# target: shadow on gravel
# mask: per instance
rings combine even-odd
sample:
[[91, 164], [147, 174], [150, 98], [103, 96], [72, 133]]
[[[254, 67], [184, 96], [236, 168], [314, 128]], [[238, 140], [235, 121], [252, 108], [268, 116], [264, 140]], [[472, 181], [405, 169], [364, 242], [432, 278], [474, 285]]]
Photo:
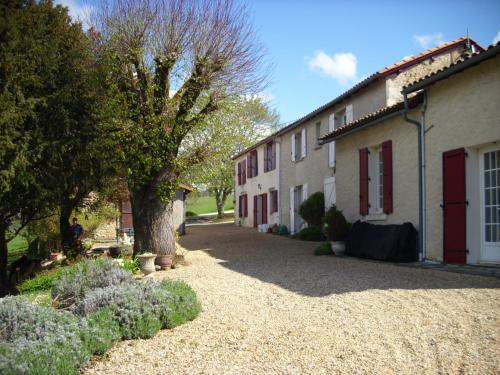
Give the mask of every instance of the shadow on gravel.
[[[188, 233], [181, 238], [181, 245], [189, 250], [204, 250], [212, 257], [222, 260], [220, 265], [232, 270], [281, 287], [299, 294], [314, 297], [369, 290], [407, 289], [405, 290], [436, 289], [500, 288], [500, 279], [491, 277], [482, 277], [425, 269], [399, 266], [394, 264], [368, 261], [359, 259], [329, 256], [314, 256], [313, 252], [319, 243], [298, 241], [270, 234], [257, 233], [254, 229], [237, 227], [232, 224], [217, 224], [194, 227], [190, 227]], [[207, 277], [211, 276], [207, 269]]]

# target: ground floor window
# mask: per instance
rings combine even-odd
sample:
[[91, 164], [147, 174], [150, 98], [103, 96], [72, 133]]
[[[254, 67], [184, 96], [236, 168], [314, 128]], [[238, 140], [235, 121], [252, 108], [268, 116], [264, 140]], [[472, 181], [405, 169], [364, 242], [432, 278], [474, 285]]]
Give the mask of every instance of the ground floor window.
[[484, 235], [485, 241], [491, 243], [500, 242], [500, 150], [497, 151], [487, 152], [483, 155], [484, 161], [484, 213], [485, 220], [484, 225]]
[[270, 193], [270, 213], [273, 213], [278, 212], [278, 191], [276, 190], [271, 190]]

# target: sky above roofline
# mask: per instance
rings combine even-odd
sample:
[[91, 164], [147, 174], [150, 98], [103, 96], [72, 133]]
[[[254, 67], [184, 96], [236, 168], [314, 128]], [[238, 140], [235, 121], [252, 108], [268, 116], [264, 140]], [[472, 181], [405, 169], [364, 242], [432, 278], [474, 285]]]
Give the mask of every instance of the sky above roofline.
[[[500, 1], [438, 1], [422, 0], [415, 2], [361, 0], [357, 1], [302, 0], [235, 0], [245, 3], [249, 8], [259, 39], [267, 50], [266, 61], [272, 65], [271, 82], [259, 95], [267, 101], [280, 113], [282, 123], [290, 123], [328, 102], [371, 74], [406, 57], [414, 55], [444, 42], [456, 39], [467, 34], [484, 47], [500, 40]], [[97, 4], [98, 0], [56, 0], [56, 2], [68, 6], [73, 17], [82, 17]]]

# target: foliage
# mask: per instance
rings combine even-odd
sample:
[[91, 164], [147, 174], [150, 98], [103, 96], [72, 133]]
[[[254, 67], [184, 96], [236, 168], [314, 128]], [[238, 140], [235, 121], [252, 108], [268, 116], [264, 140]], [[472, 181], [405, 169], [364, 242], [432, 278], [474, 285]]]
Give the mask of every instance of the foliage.
[[299, 207], [299, 213], [302, 218], [308, 223], [309, 227], [314, 227], [321, 228], [322, 222], [323, 217], [325, 212], [324, 207], [324, 194], [321, 192], [316, 192], [308, 197]]
[[137, 259], [134, 259], [128, 256], [122, 256], [123, 261], [122, 266], [124, 269], [131, 273], [135, 273], [139, 271], [140, 267], [139, 263]]
[[8, 243], [8, 249], [9, 253], [14, 252], [25, 250], [27, 250], [29, 244], [27, 240], [23, 236], [19, 235], [14, 238]]
[[165, 280], [160, 284], [159, 288], [170, 293], [174, 299], [169, 311], [170, 316], [168, 322], [164, 323], [168, 328], [172, 328], [189, 321], [193, 320], [201, 311], [201, 306], [194, 291], [189, 285], [184, 282], [180, 281]]
[[101, 288], [131, 281], [133, 276], [114, 262], [107, 260], [96, 260], [94, 261], [84, 261], [72, 268], [64, 270], [60, 278], [53, 283], [51, 294], [53, 299], [63, 308], [67, 308], [72, 306], [83, 298], [91, 290], [97, 288]]
[[107, 95], [108, 89], [100, 67], [92, 54], [90, 39], [84, 32], [80, 23], [71, 21], [67, 8], [54, 5], [54, 1], [11, 1], [2, 3], [0, 15], [0, 231], [0, 277], [5, 280], [7, 255], [5, 244], [22, 230], [24, 226], [36, 219], [43, 218], [55, 208], [59, 207], [61, 233], [68, 233], [70, 214], [90, 191], [103, 189], [110, 176], [115, 176], [115, 151], [112, 137], [107, 136], [115, 126], [113, 118], [118, 111], [113, 98]]
[[83, 332], [84, 334], [83, 338], [88, 351], [95, 354], [102, 354], [111, 348], [114, 342], [119, 340], [121, 336], [119, 323], [114, 319], [114, 315], [112, 309], [108, 307], [104, 307], [91, 314], [87, 317], [88, 329]]
[[0, 373], [5, 374], [18, 374], [37, 373], [41, 374], [60, 373], [68, 374], [77, 372], [77, 368], [86, 363], [92, 354], [82, 339], [82, 332], [88, 328], [87, 322], [76, 317], [69, 313], [31, 304], [19, 297], [6, 297], [0, 301]]
[[333, 255], [332, 249], [331, 248], [331, 244], [328, 242], [324, 242], [315, 249], [314, 254], [314, 255], [318, 256], [323, 255]]
[[186, 211], [186, 217], [193, 217], [197, 216], [197, 213], [196, 213], [192, 211]]
[[301, 240], [306, 241], [321, 241], [325, 240], [325, 237], [323, 233], [320, 228], [316, 227], [307, 227], [292, 236], [292, 238]]
[[40, 273], [33, 278], [24, 280], [22, 283], [17, 286], [18, 291], [22, 294], [35, 292], [38, 291], [42, 291], [51, 289], [53, 282], [59, 279], [66, 270], [63, 268], [56, 268], [56, 269], [44, 271]]
[[350, 229], [349, 224], [346, 220], [342, 212], [337, 209], [336, 205], [332, 205], [332, 207], [328, 209], [324, 216], [323, 221], [325, 228], [325, 233], [327, 237], [330, 241], [344, 241]]
[[[231, 157], [247, 148], [259, 140], [271, 134], [277, 127], [280, 117], [260, 97], [233, 97], [228, 99], [214, 117], [202, 127], [195, 130], [186, 138], [185, 143], [199, 145], [211, 139], [212, 152], [199, 164], [187, 171], [186, 180], [193, 184], [205, 184], [215, 199], [215, 209], [209, 212], [218, 211], [218, 217], [222, 217], [224, 206], [234, 188], [234, 179], [235, 163]], [[199, 210], [193, 210], [200, 214]]]

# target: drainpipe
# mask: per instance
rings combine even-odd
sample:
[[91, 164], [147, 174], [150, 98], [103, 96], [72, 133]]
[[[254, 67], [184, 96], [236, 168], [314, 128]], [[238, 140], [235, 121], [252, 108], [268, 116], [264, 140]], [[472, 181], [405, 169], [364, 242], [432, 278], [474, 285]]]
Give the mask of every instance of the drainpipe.
[[425, 90], [423, 90], [423, 101], [421, 113], [421, 118], [420, 122], [416, 120], [409, 118], [408, 115], [409, 108], [407, 94], [403, 94], [404, 98], [404, 105], [405, 109], [404, 114], [404, 120], [416, 126], [417, 126], [418, 136], [418, 149], [419, 171], [419, 247], [419, 261], [424, 261], [426, 258], [426, 222], [425, 175], [425, 113], [427, 105], [427, 94]]

